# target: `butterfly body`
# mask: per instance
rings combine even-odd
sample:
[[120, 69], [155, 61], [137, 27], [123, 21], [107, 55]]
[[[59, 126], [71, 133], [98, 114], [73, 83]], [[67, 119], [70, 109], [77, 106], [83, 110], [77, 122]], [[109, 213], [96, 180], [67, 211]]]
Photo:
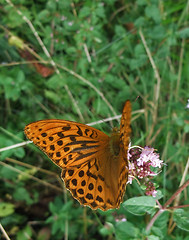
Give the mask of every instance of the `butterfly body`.
[[71, 193], [81, 204], [89, 206], [93, 209], [99, 208], [105, 211], [112, 208], [118, 208], [122, 201], [125, 190], [128, 177], [128, 168], [127, 153], [131, 129], [130, 128], [131, 106], [129, 101], [126, 101], [124, 108], [125, 109], [124, 118], [122, 115], [120, 131], [114, 130], [110, 137], [99, 130], [80, 123], [69, 121], [53, 119], [51, 120], [41, 120], [27, 125], [24, 130], [27, 137], [43, 151], [44, 151], [53, 162], [62, 169], [61, 176], [65, 183], [66, 187]]

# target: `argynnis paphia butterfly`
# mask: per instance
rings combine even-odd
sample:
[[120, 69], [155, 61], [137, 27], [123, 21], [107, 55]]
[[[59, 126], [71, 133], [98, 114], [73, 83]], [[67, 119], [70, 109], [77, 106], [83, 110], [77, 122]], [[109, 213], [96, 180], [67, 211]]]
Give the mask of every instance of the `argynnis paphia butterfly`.
[[70, 191], [74, 198], [78, 200], [81, 204], [86, 205], [95, 210], [95, 209], [99, 208], [104, 211], [110, 209], [119, 207], [124, 195], [128, 178], [128, 165], [127, 154], [131, 131], [130, 123], [131, 119], [131, 104], [129, 100], [125, 104], [123, 110], [120, 127], [120, 131], [114, 129], [114, 130], [110, 137], [104, 133], [92, 127], [76, 122], [53, 119], [51, 120], [43, 120], [31, 123], [26, 126], [24, 131], [27, 137], [36, 145], [58, 166], [62, 169], [61, 176], [65, 183], [66, 188]]

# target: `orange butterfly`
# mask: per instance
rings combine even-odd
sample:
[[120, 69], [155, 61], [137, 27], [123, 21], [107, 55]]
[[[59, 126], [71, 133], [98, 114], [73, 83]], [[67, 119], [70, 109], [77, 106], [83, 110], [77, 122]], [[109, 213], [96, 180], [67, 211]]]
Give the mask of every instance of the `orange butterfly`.
[[131, 119], [131, 104], [129, 100], [124, 105], [119, 132], [115, 128], [110, 137], [104, 133], [92, 127], [76, 122], [53, 119], [51, 120], [41, 120], [27, 125], [24, 130], [25, 133], [28, 138], [43, 151], [44, 151], [53, 162], [62, 169], [61, 176], [65, 183], [66, 188], [70, 191], [74, 198], [78, 200], [81, 204], [86, 205], [95, 210], [95, 209], [99, 208], [104, 211], [114, 208], [118, 208], [123, 199], [128, 178], [128, 165], [127, 154], [131, 131], [130, 123]]

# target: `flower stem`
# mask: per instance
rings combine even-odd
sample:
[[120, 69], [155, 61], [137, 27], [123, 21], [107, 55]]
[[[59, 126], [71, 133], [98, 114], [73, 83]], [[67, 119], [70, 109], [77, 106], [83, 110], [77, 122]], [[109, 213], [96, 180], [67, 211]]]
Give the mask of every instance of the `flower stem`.
[[177, 195], [181, 193], [189, 184], [189, 180], [187, 180], [182, 186], [178, 188], [178, 189], [162, 207], [158, 204], [160, 208], [158, 212], [157, 210], [157, 213], [153, 216], [151, 220], [148, 224], [146, 228], [147, 233], [151, 228], [158, 217], [159, 215], [160, 217], [161, 213], [167, 210], [179, 208], [189, 207], [189, 205], [185, 205], [172, 207], [166, 207], [171, 204], [174, 199], [175, 199]]

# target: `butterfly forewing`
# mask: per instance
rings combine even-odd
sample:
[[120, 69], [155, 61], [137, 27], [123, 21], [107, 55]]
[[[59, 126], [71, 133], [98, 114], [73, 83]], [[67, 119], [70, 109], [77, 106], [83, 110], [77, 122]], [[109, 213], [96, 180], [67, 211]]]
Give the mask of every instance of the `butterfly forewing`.
[[115, 154], [112, 150], [111, 142], [111, 138], [102, 132], [92, 127], [82, 124], [74, 122], [54, 119], [52, 120], [43, 120], [31, 123], [26, 126], [24, 131], [27, 137], [43, 151], [44, 151], [51, 160], [62, 169], [62, 177], [68, 190], [72, 193], [73, 197], [77, 199], [81, 204], [89, 206], [93, 209], [99, 208], [105, 211], [112, 208], [118, 208], [122, 200], [125, 190], [128, 174], [128, 170], [127, 153], [131, 129], [130, 126], [131, 106], [129, 101], [127, 101], [124, 107], [120, 128], [120, 133], [118, 132], [119, 145], [118, 147], [119, 151]]
[[83, 124], [68, 121], [52, 119], [54, 120], [45, 120], [39, 121], [29, 124], [25, 127], [25, 133], [27, 137], [43, 151], [44, 151], [53, 162], [63, 169], [62, 176], [66, 186], [71, 192], [73, 196], [82, 204], [87, 205], [94, 209], [99, 208], [106, 209], [106, 206], [102, 197], [104, 193], [105, 187], [104, 178], [101, 174], [100, 163], [103, 157], [104, 149], [108, 149], [109, 137], [101, 131]]
[[47, 154], [50, 159], [61, 168], [69, 167], [78, 166], [89, 160], [98, 150], [98, 148], [103, 144], [100, 142], [106, 142], [109, 138], [106, 134], [94, 128], [86, 126], [86, 125], [68, 121], [52, 119], [53, 120], [43, 120], [31, 123], [26, 126], [24, 131], [27, 137], [43, 151]]
[[123, 145], [122, 150], [123, 148], [126, 155], [127, 157], [127, 153], [129, 145], [131, 132], [131, 128], [130, 124], [131, 120], [131, 104], [129, 100], [127, 100], [124, 106], [121, 119], [120, 128], [120, 140]]
[[126, 185], [128, 180], [128, 174], [129, 170], [128, 163], [127, 155], [130, 139], [131, 129], [130, 125], [131, 119], [131, 104], [129, 100], [125, 103], [123, 110], [120, 125], [120, 154], [121, 158], [119, 171], [118, 184], [118, 207], [121, 202], [122, 202], [124, 194], [126, 189]]

